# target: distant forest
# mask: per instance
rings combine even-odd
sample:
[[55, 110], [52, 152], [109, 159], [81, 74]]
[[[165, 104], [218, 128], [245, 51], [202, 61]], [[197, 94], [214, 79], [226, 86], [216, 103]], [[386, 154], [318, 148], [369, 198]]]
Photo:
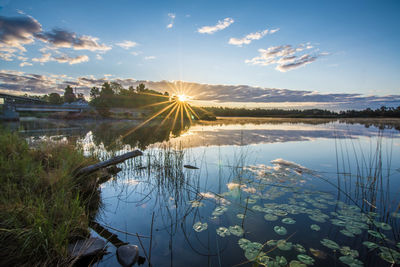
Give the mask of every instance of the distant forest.
[[317, 109], [312, 109], [300, 110], [294, 109], [290, 110], [276, 109], [262, 109], [258, 108], [254, 109], [238, 108], [216, 107], [202, 107], [206, 110], [216, 116], [237, 117], [270, 117], [293, 118], [347, 118], [380, 117], [393, 117], [400, 118], [400, 105], [396, 108], [383, 106], [381, 108], [373, 110], [374, 109], [369, 108], [362, 110], [349, 110], [336, 112], [327, 110]]
[[[203, 118], [208, 118], [212, 119], [216, 116], [237, 117], [270, 117], [293, 118], [354, 118], [385, 117], [400, 118], [400, 105], [396, 108], [383, 106], [377, 109], [367, 108], [363, 110], [347, 110], [338, 112], [320, 109], [307, 109], [303, 110], [295, 109], [288, 110], [280, 109], [265, 109], [257, 108], [253, 109], [220, 107], [193, 107], [199, 114]], [[169, 104], [170, 98], [168, 92], [162, 93], [149, 89], [142, 83], [135, 87], [131, 86], [127, 89], [117, 82], [106, 82], [100, 87], [93, 87], [90, 91], [90, 104], [103, 115], [107, 117], [110, 108], [127, 108], [159, 110]], [[29, 96], [54, 104], [70, 103], [79, 100], [85, 99], [83, 94], [75, 94], [70, 86], [67, 86], [63, 96], [56, 93], [40, 96]]]

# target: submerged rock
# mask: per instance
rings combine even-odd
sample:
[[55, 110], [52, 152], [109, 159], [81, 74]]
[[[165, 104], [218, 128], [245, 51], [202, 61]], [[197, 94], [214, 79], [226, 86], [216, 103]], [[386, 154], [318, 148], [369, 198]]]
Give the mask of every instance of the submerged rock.
[[95, 237], [90, 237], [90, 238], [83, 240], [79, 240], [73, 244], [69, 244], [69, 251], [70, 255], [74, 258], [79, 257], [81, 258], [90, 256], [94, 256], [103, 252], [104, 252], [106, 243], [105, 242], [105, 241], [99, 238]]
[[139, 251], [137, 246], [128, 244], [129, 245], [125, 245], [118, 247], [117, 252], [117, 258], [119, 263], [124, 267], [129, 267], [134, 265], [138, 259], [139, 255]]

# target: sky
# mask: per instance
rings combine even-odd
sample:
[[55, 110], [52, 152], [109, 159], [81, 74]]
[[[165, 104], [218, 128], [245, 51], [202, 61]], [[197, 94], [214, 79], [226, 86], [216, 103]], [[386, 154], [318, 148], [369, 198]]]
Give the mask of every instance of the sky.
[[105, 81], [119, 80], [124, 86], [135, 85], [143, 81], [150, 87], [162, 91], [167, 91], [174, 87], [178, 87], [203, 104], [215, 103], [219, 105], [259, 106], [350, 107], [359, 107], [387, 105], [395, 106], [400, 105], [400, 15], [400, 1], [252, 1], [102, 1], [0, 0], [0, 91], [10, 93], [42, 94], [52, 92], [62, 93], [64, 87], [69, 84], [87, 95], [91, 86], [99, 86]]

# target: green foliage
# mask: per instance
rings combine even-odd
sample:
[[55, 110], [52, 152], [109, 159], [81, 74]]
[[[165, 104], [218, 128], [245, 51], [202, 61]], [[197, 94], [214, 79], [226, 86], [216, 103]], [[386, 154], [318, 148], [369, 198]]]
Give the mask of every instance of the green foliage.
[[63, 103], [63, 99], [61, 97], [58, 93], [50, 93], [48, 96], [48, 101], [52, 104], [61, 104]]
[[73, 88], [68, 85], [65, 89], [64, 96], [64, 102], [70, 103], [75, 101], [76, 99], [76, 97], [73, 91]]
[[30, 149], [25, 141], [16, 135], [0, 129], [0, 243], [0, 266], [15, 266], [23, 263], [55, 265], [62, 264], [66, 257], [69, 242], [88, 235], [88, 227], [89, 217], [93, 216], [89, 210], [90, 198], [97, 191], [95, 177], [87, 177], [77, 180], [72, 173], [78, 168], [94, 161], [86, 158], [72, 146], [66, 145], [49, 145], [34, 149]]

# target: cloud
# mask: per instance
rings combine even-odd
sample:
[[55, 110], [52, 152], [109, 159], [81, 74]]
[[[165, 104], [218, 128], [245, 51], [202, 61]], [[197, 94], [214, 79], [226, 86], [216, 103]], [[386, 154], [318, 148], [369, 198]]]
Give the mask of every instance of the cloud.
[[35, 62], [45, 63], [50, 61], [52, 60], [51, 53], [44, 53], [43, 52], [42, 57], [38, 58], [32, 58], [32, 61]]
[[198, 29], [197, 31], [200, 33], [212, 34], [218, 31], [220, 31], [230, 26], [235, 21], [231, 18], [225, 18], [222, 22], [220, 19], [216, 25], [212, 26], [204, 26]]
[[40, 32], [35, 35], [38, 39], [44, 42], [51, 44], [56, 47], [61, 48], [72, 48], [75, 50], [104, 51], [107, 51], [111, 49], [111, 47], [104, 44], [99, 44], [98, 41], [99, 39], [95, 37], [83, 35], [79, 36], [75, 33], [60, 29], [54, 29], [49, 32]]
[[[177, 81], [146, 81], [129, 78], [124, 79], [120, 78], [107, 76], [98, 78], [91, 76], [83, 76], [76, 78], [72, 78], [60, 76], [50, 76], [31, 74], [9, 70], [0, 70], [0, 90], [6, 91], [10, 93], [30, 93], [35, 94], [56, 92], [63, 89], [68, 85], [75, 87], [82, 92], [89, 96], [90, 89], [94, 86], [100, 86], [107, 81], [114, 81], [119, 83], [126, 88], [130, 86], [136, 87], [139, 83], [145, 83], [148, 88], [162, 92], [168, 91], [174, 93], [170, 88], [186, 88], [187, 94], [193, 96], [194, 100], [206, 101], [218, 106], [235, 103], [239, 105], [255, 103], [259, 106], [263, 103], [270, 108], [272, 107], [283, 108], [316, 108], [339, 109], [378, 108], [383, 105], [397, 107], [400, 103], [400, 95], [375, 96], [373, 95], [368, 96], [359, 94], [337, 93], [324, 94], [314, 91], [256, 87], [247, 85], [229, 85], [205, 84]], [[65, 58], [65, 63], [69, 63], [71, 59], [68, 62]]]
[[259, 56], [249, 59], [245, 60], [245, 63], [252, 65], [259, 65], [266, 66], [274, 64], [278, 65], [274, 68], [279, 71], [284, 72], [309, 64], [317, 60], [320, 57], [328, 54], [324, 52], [318, 54], [316, 49], [312, 54], [308, 53], [302, 54], [300, 53], [314, 48], [311, 44], [307, 43], [308, 44], [301, 44], [296, 47], [293, 47], [290, 45], [272, 46], [266, 49], [258, 49]]
[[60, 63], [68, 63], [71, 65], [80, 63], [87, 62], [89, 61], [89, 57], [86, 55], [82, 55], [74, 57], [70, 57], [66, 55], [65, 55], [58, 57], [54, 57], [54, 61], [55, 60]]
[[157, 58], [154, 56], [145, 56], [144, 59], [147, 60], [153, 60]]
[[99, 60], [103, 60], [103, 59], [102, 55], [98, 54], [96, 54], [96, 59]]
[[18, 65], [21, 67], [28, 66], [32, 66], [32, 63], [24, 61], [25, 62], [22, 62]]
[[27, 50], [23, 46], [34, 42], [34, 35], [41, 32], [42, 28], [40, 23], [36, 20], [30, 16], [22, 17], [6, 17], [0, 16], [0, 47], [14, 47], [24, 52]]
[[138, 51], [140, 52], [134, 51], [129, 54], [131, 54], [135, 56], [137, 56], [143, 52]]
[[124, 49], [128, 50], [133, 47], [136, 47], [138, 44], [136, 42], [125, 40], [125, 41], [118, 43], [115, 44], [117, 45]]
[[168, 13], [168, 17], [170, 18], [170, 23], [165, 27], [170, 28], [172, 28], [174, 24], [174, 19], [175, 21], [176, 15], [173, 13]]
[[247, 35], [242, 38], [238, 39], [239, 38], [230, 38], [228, 43], [234, 45], [239, 46], [243, 46], [243, 44], [249, 44], [254, 40], [258, 40], [268, 34], [272, 34], [278, 31], [280, 29], [275, 29], [271, 30], [265, 29], [265, 30], [247, 34]]

